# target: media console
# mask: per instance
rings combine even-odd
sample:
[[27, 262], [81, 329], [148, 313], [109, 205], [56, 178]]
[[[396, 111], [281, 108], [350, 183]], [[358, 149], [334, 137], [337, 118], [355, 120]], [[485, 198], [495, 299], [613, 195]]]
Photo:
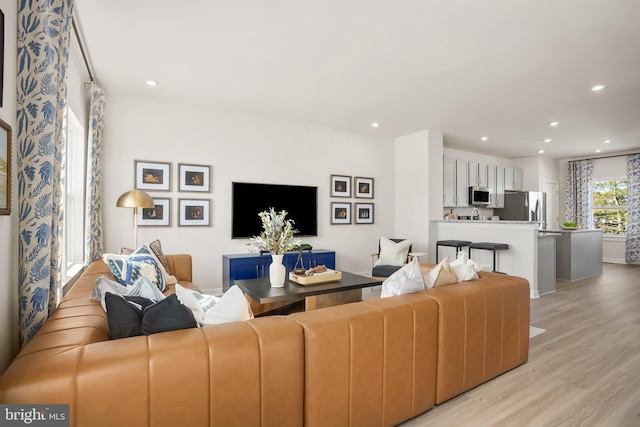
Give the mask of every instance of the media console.
[[[262, 278], [269, 276], [269, 266], [272, 262], [271, 253], [248, 253], [244, 254], [235, 254], [223, 255], [223, 291], [227, 291], [230, 287], [234, 285], [235, 280], [240, 280]], [[328, 268], [335, 269], [335, 252], [321, 249], [316, 249], [309, 251], [303, 251], [302, 257], [305, 269], [319, 265], [324, 265]], [[298, 250], [284, 253], [283, 263], [287, 270], [287, 274], [294, 269], [299, 254]]]

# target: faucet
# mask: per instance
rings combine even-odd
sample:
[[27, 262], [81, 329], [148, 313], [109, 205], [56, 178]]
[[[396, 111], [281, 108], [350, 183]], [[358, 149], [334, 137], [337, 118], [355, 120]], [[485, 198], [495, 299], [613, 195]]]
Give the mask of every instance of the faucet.
[[477, 216], [473, 214], [476, 213], [479, 220], [480, 218], [479, 210], [478, 209], [474, 207], [472, 210], [471, 215], [471, 220], [474, 220], [475, 216]]

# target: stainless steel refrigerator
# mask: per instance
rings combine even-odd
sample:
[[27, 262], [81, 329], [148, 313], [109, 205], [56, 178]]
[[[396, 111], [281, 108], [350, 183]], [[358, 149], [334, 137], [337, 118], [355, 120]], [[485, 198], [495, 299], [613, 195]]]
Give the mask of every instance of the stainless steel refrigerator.
[[546, 193], [542, 192], [520, 191], [509, 191], [505, 192], [504, 203], [504, 208], [497, 208], [493, 210], [494, 214], [500, 217], [501, 220], [540, 221], [540, 229], [546, 229]]

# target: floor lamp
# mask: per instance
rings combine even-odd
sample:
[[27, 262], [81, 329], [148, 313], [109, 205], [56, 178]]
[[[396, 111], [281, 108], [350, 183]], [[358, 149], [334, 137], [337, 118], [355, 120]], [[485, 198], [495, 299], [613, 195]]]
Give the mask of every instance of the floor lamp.
[[152, 198], [145, 192], [138, 190], [131, 190], [122, 194], [118, 199], [116, 205], [118, 207], [125, 207], [134, 208], [134, 250], [137, 246], [138, 208], [154, 208], [155, 204]]

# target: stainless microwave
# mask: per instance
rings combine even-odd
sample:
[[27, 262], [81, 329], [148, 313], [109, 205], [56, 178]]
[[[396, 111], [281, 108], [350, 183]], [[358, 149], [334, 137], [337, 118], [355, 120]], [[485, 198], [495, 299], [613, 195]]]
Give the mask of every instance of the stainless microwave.
[[491, 197], [489, 188], [484, 187], [469, 187], [469, 204], [476, 206], [485, 206], [490, 204], [490, 197]]

